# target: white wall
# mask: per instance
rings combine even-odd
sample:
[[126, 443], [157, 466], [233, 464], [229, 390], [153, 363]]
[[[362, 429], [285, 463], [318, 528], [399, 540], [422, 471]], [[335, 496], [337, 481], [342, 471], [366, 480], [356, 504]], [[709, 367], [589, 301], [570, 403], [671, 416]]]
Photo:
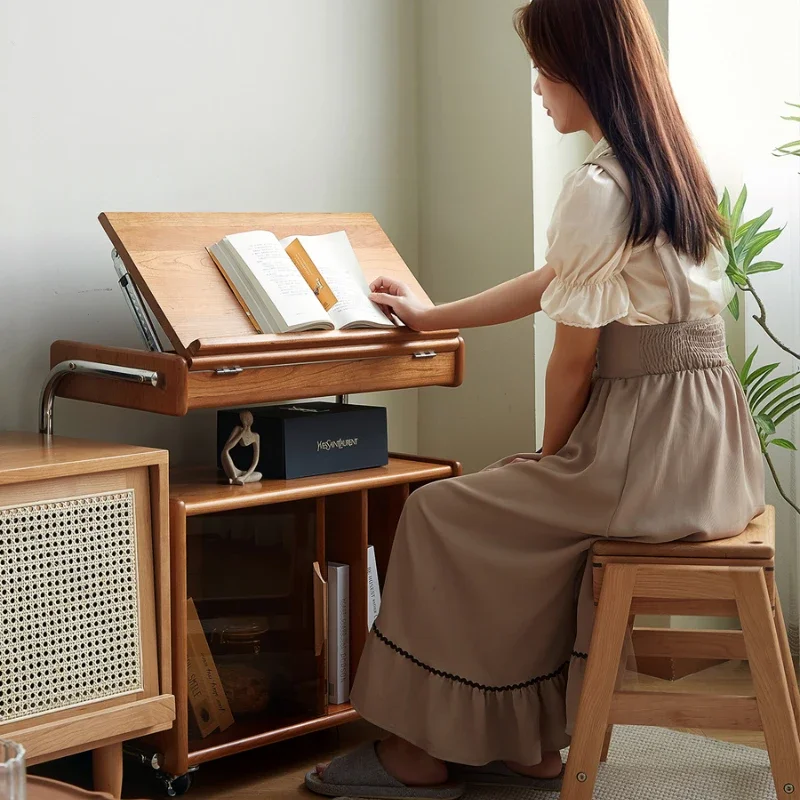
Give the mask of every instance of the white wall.
[[[436, 303], [469, 296], [532, 269], [532, 217], [530, 109], [531, 87], [529, 60], [512, 26], [512, 14], [520, 0], [419, 0], [420, 138], [420, 257], [422, 282]], [[466, 331], [466, 375], [463, 387], [420, 390], [420, 451], [460, 459], [469, 472], [507, 454], [534, 448], [533, 336], [529, 320], [493, 328]]]
[[[418, 265], [416, 121], [417, 97], [414, 5], [406, 0], [232, 0], [226, 3], [198, 3], [187, 0], [111, 3], [98, 0], [7, 0], [0, 4], [0, 93], [3, 105], [0, 140], [0, 250], [3, 254], [0, 294], [0, 429], [36, 429], [39, 388], [48, 370], [48, 345], [58, 337], [134, 347], [141, 346], [114, 278], [108, 241], [97, 221], [98, 212], [112, 210], [373, 211], [413, 270]], [[208, 458], [214, 437], [214, 413], [196, 413], [178, 420], [57, 400], [56, 432], [171, 447], [173, 460]], [[389, 404], [392, 447], [415, 450], [417, 436], [416, 391], [367, 398]]]
[[[800, 7], [795, 0], [764, 0], [756, 7], [746, 0], [729, 0], [722, 15], [717, 0], [669, 0], [671, 72], [681, 105], [720, 191], [727, 185], [736, 194], [745, 182], [750, 195], [745, 216], [749, 220], [772, 206], [776, 211], [769, 227], [787, 226], [783, 235], [765, 254], [765, 258], [786, 262], [783, 271], [756, 276], [754, 282], [767, 306], [772, 329], [796, 350], [800, 350], [800, 181], [797, 174], [800, 164], [797, 159], [776, 159], [771, 153], [776, 146], [800, 137], [797, 127], [779, 119], [787, 110], [784, 101], [800, 102]], [[800, 520], [777, 495], [768, 476], [768, 501], [777, 506], [778, 580], [791, 631], [797, 637], [798, 617], [798, 539]], [[750, 318], [732, 329], [737, 357], [759, 345], [759, 363], [781, 362], [785, 372], [800, 367], [769, 341]], [[800, 498], [796, 456], [776, 449], [774, 455], [786, 488]], [[799, 426], [787, 424], [783, 434], [797, 442]], [[755, 311], [748, 301], [748, 313]]]

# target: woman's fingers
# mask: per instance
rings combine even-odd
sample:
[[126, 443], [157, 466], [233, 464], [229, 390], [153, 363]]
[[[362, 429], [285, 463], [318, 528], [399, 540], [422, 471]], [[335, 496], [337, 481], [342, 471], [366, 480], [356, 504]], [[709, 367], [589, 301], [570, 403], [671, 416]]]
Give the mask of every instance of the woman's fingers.
[[375, 292], [370, 295], [370, 300], [380, 305], [389, 307], [395, 310], [402, 301], [403, 298], [390, 294]]
[[373, 281], [370, 285], [371, 292], [381, 292], [389, 295], [398, 296], [404, 296], [408, 294], [408, 289], [405, 284], [394, 279], [381, 276]]
[[388, 285], [388, 279], [381, 276], [372, 281], [370, 285], [370, 290], [374, 292], [380, 291], [384, 291]]

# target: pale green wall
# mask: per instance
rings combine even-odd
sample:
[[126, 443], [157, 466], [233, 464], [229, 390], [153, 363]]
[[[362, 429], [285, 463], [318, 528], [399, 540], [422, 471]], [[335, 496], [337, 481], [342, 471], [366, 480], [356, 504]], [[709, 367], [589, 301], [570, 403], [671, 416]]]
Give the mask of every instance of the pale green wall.
[[[529, 60], [512, 27], [512, 14], [520, 0], [420, 0], [418, 26], [420, 91], [419, 200], [419, 247], [422, 283], [435, 302], [445, 302], [476, 293], [532, 269], [531, 90]], [[467, 471], [475, 470], [508, 453], [530, 449], [534, 446], [533, 332], [530, 320], [494, 328], [463, 332], [466, 343], [466, 380], [461, 388], [420, 390], [420, 452], [461, 459]]]

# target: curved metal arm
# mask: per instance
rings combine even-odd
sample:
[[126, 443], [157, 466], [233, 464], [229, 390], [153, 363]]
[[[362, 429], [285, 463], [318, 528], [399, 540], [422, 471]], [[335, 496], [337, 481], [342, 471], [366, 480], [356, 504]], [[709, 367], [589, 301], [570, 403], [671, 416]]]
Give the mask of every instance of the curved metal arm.
[[158, 383], [158, 373], [154, 371], [112, 365], [80, 360], [69, 360], [57, 364], [50, 372], [41, 392], [40, 399], [40, 409], [39, 432], [51, 436], [53, 432], [53, 407], [56, 387], [62, 378], [69, 374], [84, 374], [142, 384], [149, 384], [155, 387]]

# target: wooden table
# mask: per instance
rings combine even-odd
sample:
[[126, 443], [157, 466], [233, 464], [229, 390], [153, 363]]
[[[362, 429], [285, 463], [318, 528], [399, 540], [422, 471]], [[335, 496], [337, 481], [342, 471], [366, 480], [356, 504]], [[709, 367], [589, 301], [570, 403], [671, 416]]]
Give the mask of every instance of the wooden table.
[[[460, 474], [460, 464], [444, 459], [394, 455], [385, 468], [293, 481], [267, 481], [242, 487], [228, 486], [213, 468], [172, 474], [169, 505], [173, 617], [172, 632], [176, 720], [172, 729], [148, 738], [146, 745], [164, 755], [168, 790], [180, 794], [191, 785], [191, 770], [205, 761], [356, 719], [351, 706], [328, 704], [324, 667], [326, 647], [320, 644], [320, 605], [327, 559], [350, 564], [351, 629], [350, 640], [352, 675], [366, 638], [366, 547], [374, 545], [381, 579], [385, 573], [395, 527], [409, 493], [425, 483]], [[152, 321], [141, 327], [147, 350], [61, 340], [51, 346], [51, 368], [64, 378], [51, 384], [58, 396], [176, 416], [199, 410], [427, 386], [459, 386], [463, 379], [464, 343], [458, 331], [358, 330], [275, 335], [258, 333], [205, 249], [230, 234], [253, 230], [272, 231], [278, 237], [346, 231], [368, 282], [381, 275], [403, 280], [423, 304], [431, 302], [372, 214], [106, 213], [99, 219], [142, 303], [170, 340], [166, 349], [145, 334]], [[220, 729], [189, 732], [193, 719], [188, 696], [187, 647], [187, 601], [190, 596], [206, 624], [216, 615], [252, 613], [294, 620], [288, 633], [264, 633], [258, 647], [293, 647], [306, 654], [297, 671], [310, 673], [317, 685], [309, 704], [235, 715], [235, 724]], [[267, 572], [271, 564], [247, 531], [253, 519], [267, 521], [284, 512], [311, 523], [314, 530], [297, 530], [298, 554], [290, 566], [291, 580], [285, 595], [254, 601], [257, 566]], [[219, 574], [240, 570], [244, 576], [237, 587], [225, 582], [207, 566], [219, 564]], [[132, 384], [114, 374], [121, 368], [142, 371], [145, 382]], [[222, 543], [241, 548], [233, 562]], [[308, 614], [312, 591], [318, 603]], [[268, 586], [261, 594], [276, 594]]]

